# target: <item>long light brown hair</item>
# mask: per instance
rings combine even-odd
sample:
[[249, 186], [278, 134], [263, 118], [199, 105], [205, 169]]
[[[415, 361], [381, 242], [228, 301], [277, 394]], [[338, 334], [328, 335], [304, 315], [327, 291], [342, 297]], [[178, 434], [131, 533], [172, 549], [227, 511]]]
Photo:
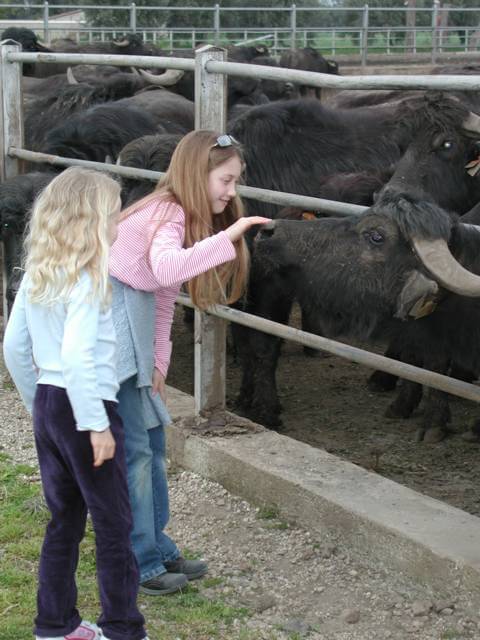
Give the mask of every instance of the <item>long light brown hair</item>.
[[[243, 215], [243, 205], [238, 195], [231, 199], [221, 214], [212, 214], [208, 188], [209, 173], [233, 157], [238, 157], [243, 167], [243, 153], [240, 145], [236, 144], [226, 147], [215, 146], [219, 133], [208, 130], [197, 130], [189, 133], [178, 144], [172, 156], [169, 167], [164, 177], [158, 183], [153, 193], [128, 207], [123, 213], [123, 219], [151, 201], [157, 199], [159, 203], [168, 202], [175, 203], [181, 206], [185, 214], [185, 248], [191, 247], [197, 242], [227, 228]], [[234, 242], [236, 253], [235, 259], [203, 273], [188, 282], [188, 290], [194, 304], [202, 309], [216, 303], [228, 304], [238, 300], [244, 292], [248, 274], [249, 256], [244, 237]], [[152, 240], [160, 225], [168, 221], [168, 206], [165, 214], [154, 228]]]

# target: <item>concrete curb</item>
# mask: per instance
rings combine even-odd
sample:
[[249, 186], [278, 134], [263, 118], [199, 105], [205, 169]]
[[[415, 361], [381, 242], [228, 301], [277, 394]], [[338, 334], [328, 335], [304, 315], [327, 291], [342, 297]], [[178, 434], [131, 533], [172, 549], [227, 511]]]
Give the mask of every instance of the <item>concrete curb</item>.
[[[222, 485], [231, 492], [256, 505], [275, 505], [282, 517], [348, 546], [366, 562], [382, 563], [390, 571], [399, 571], [441, 597], [453, 597], [463, 590], [473, 600], [480, 597], [480, 518], [423, 495], [327, 453], [274, 432], [265, 430], [226, 437], [203, 437], [193, 434], [178, 421], [168, 429], [169, 456], [173, 464], [195, 472]], [[193, 397], [169, 387], [169, 409], [174, 420], [194, 416]]]

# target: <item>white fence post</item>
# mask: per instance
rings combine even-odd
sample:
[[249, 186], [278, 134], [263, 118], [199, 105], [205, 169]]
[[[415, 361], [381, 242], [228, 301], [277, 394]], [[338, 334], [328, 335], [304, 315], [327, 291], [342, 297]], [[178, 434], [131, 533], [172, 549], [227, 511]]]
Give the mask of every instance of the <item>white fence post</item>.
[[[9, 147], [23, 148], [23, 118], [22, 81], [22, 64], [17, 62], [13, 63], [8, 62], [6, 57], [9, 52], [17, 53], [21, 51], [21, 46], [10, 40], [0, 44], [0, 138], [2, 146], [0, 157], [0, 178], [2, 182], [7, 179], [19, 174], [19, 160], [8, 156]], [[7, 274], [11, 272], [15, 250], [15, 244], [12, 239], [3, 240], [3, 263], [2, 268], [3, 280], [3, 318], [5, 324], [8, 317], [8, 308], [6, 295], [7, 289]]]
[[432, 8], [432, 25], [431, 48], [431, 59], [432, 65], [436, 63], [438, 44], [438, 11], [440, 3], [439, 0], [434, 0]]
[[43, 11], [43, 38], [45, 43], [49, 45], [49, 5], [47, 1], [44, 2]]
[[133, 1], [130, 5], [130, 30], [134, 33], [136, 33], [137, 29], [137, 22], [136, 5]]
[[291, 40], [291, 44], [290, 48], [293, 50], [297, 49], [296, 44], [297, 16], [296, 5], [292, 3], [291, 8], [290, 20]]
[[[226, 376], [226, 325], [225, 321], [208, 314], [195, 310], [195, 377], [194, 381], [195, 409], [196, 413], [216, 407], [225, 408]], [[227, 77], [223, 74], [208, 73], [205, 66], [209, 60], [226, 61], [226, 50], [208, 45], [197, 49], [195, 57], [196, 64], [195, 73], [195, 129], [211, 129], [221, 132], [225, 132], [226, 120], [226, 97]]]
[[218, 46], [220, 41], [220, 6], [219, 4], [215, 4], [214, 9], [214, 42], [216, 46]]
[[369, 7], [367, 3], [363, 8], [362, 41], [361, 53], [362, 67], [365, 67], [367, 63], [368, 47], [368, 40], [369, 18]]

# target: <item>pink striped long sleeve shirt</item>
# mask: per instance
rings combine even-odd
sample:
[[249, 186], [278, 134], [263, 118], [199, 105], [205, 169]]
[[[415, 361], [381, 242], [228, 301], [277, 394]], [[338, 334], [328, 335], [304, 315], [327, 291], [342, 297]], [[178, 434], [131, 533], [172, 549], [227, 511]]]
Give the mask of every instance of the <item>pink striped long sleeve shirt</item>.
[[235, 249], [227, 234], [223, 231], [196, 243], [191, 248], [183, 248], [185, 236], [185, 215], [183, 209], [177, 204], [160, 202], [156, 199], [151, 201], [122, 221], [118, 228], [118, 236], [112, 247], [110, 255], [110, 273], [120, 281], [136, 289], [155, 292], [155, 366], [166, 377], [170, 361], [171, 349], [170, 334], [174, 311], [175, 300], [183, 283], [213, 267], [234, 259], [236, 255]]

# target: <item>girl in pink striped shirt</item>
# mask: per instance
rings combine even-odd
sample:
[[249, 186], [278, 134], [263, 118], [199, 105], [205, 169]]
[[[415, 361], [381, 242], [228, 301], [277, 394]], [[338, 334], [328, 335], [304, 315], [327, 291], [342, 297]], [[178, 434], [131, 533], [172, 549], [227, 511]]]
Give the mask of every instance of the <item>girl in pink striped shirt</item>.
[[[110, 274], [126, 286], [124, 290], [128, 310], [120, 310], [114, 317], [125, 317], [129, 326], [131, 345], [124, 352], [135, 352], [135, 367], [126, 367], [119, 393], [119, 411], [125, 427], [129, 490], [134, 521], [133, 546], [139, 565], [141, 591], [153, 595], [170, 593], [181, 588], [190, 580], [203, 576], [207, 570], [205, 562], [183, 559], [176, 545], [163, 531], [168, 521], [168, 491], [165, 467], [165, 443], [164, 426], [169, 421], [165, 408], [165, 381], [170, 360], [171, 347], [170, 336], [175, 300], [183, 283], [188, 281], [189, 293], [195, 305], [202, 309], [214, 303], [232, 303], [242, 295], [248, 275], [248, 254], [243, 235], [253, 225], [266, 223], [268, 219], [256, 216], [244, 217], [241, 202], [235, 191], [243, 168], [241, 146], [230, 136], [198, 129], [184, 137], [175, 150], [168, 171], [153, 193], [126, 209], [119, 225], [118, 237], [111, 251]], [[147, 412], [144, 393], [142, 401], [142, 360], [146, 351], [137, 347], [146, 334], [142, 326], [141, 337], [135, 336], [139, 323], [132, 322], [133, 311], [128, 309], [128, 288], [154, 293], [154, 336], [149, 344], [152, 351], [148, 384], [158, 406]]]

